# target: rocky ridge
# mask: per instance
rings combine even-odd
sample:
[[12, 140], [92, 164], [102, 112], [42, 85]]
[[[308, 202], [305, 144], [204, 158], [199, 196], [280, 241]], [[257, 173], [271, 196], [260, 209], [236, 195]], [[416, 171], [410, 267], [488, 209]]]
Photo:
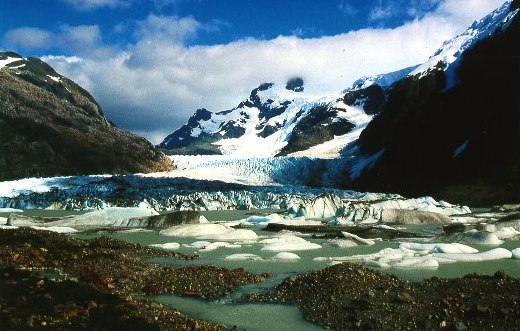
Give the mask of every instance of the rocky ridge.
[[356, 147], [359, 160], [372, 158], [370, 165], [353, 176], [352, 166], [348, 165], [345, 171], [350, 173], [350, 179], [342, 184], [361, 190], [389, 191], [409, 195], [420, 195], [428, 192], [433, 195], [454, 202], [460, 201], [472, 205], [490, 205], [498, 203], [514, 203], [520, 201], [520, 116], [517, 92], [520, 88], [518, 78], [520, 63], [520, 49], [515, 41], [520, 37], [520, 18], [517, 14], [520, 6], [519, 1], [509, 1], [486, 17], [472, 25], [466, 32], [446, 44], [419, 72], [415, 72], [398, 82], [392, 89], [382, 112], [372, 120], [361, 134]]
[[[344, 140], [339, 145], [343, 146], [356, 139], [361, 128], [369, 122], [373, 115], [378, 113], [386, 99], [386, 85], [356, 86], [337, 96], [327, 97], [316, 97], [306, 93], [303, 78], [296, 77], [289, 80], [285, 87], [272, 83], [263, 83], [253, 90], [248, 98], [232, 109], [213, 113], [205, 109], [198, 109], [185, 125], [166, 137], [158, 147], [171, 154], [221, 154], [263, 156], [277, 156], [294, 154], [300, 156], [314, 156], [318, 153], [326, 158], [336, 155], [339, 147], [330, 152], [331, 147], [324, 147], [322, 151], [312, 151], [311, 149], [340, 137]], [[388, 84], [409, 72], [411, 69], [381, 76], [385, 78], [377, 81], [382, 84]], [[266, 147], [260, 151], [253, 147], [259, 145]]]
[[53, 68], [37, 58], [24, 58], [16, 53], [5, 52], [0, 55], [0, 180], [4, 180], [27, 177], [111, 173], [127, 173], [161, 171], [174, 169], [172, 163], [150, 143], [141, 137], [117, 128], [106, 119], [99, 105], [88, 92], [72, 81], [55, 72]]

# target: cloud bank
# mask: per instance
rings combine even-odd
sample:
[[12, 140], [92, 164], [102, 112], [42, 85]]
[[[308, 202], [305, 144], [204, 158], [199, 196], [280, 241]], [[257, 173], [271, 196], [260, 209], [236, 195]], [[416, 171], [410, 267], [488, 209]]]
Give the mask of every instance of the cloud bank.
[[[387, 72], [423, 62], [447, 39], [462, 31], [474, 20], [483, 16], [504, 2], [496, 0], [427, 0], [433, 11], [421, 13], [419, 17], [395, 28], [374, 28], [348, 32], [339, 35], [305, 39], [294, 36], [281, 36], [270, 40], [244, 39], [222, 45], [204, 46], [190, 45], [188, 41], [196, 39], [198, 33], [218, 31], [218, 22], [200, 22], [191, 17], [162, 16], [153, 13], [133, 25], [133, 42], [123, 45], [106, 45], [98, 26], [60, 26], [54, 32], [25, 27], [9, 31], [4, 37], [4, 43], [18, 47], [40, 49], [49, 44], [55, 45], [75, 57], [51, 56], [43, 58], [61, 73], [71, 78], [90, 91], [103, 107], [105, 114], [119, 126], [143, 135], [155, 143], [183, 124], [197, 108], [204, 107], [210, 110], [222, 110], [232, 108], [249, 95], [251, 90], [264, 82], [284, 83], [289, 77], [302, 76], [306, 83], [306, 91], [317, 94], [335, 94], [347, 87], [356, 79], [362, 76]], [[127, 1], [111, 0], [92, 0], [83, 2], [90, 5], [124, 5]], [[385, 19], [378, 10], [388, 5], [389, 1], [379, 1], [371, 14], [374, 20]], [[426, 7], [412, 6], [402, 9], [414, 16]], [[347, 15], [355, 14], [347, 1], [341, 1], [340, 6]], [[81, 3], [73, 0], [63, 0], [71, 3]]]

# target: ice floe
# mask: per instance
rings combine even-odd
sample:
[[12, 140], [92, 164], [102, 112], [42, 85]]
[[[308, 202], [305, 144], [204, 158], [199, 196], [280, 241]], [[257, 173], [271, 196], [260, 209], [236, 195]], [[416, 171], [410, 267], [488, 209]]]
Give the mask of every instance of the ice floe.
[[446, 261], [444, 260], [452, 260], [456, 262], [480, 262], [493, 260], [504, 259], [508, 259], [512, 257], [512, 252], [504, 248], [495, 248], [484, 252], [471, 254], [457, 253], [435, 253], [431, 255], [441, 263]]
[[270, 258], [271, 261], [297, 261], [301, 259], [299, 255], [289, 252], [280, 252]]
[[195, 238], [208, 240], [209, 239], [227, 241], [254, 240], [258, 238], [257, 234], [254, 231], [246, 229], [234, 229], [224, 224], [206, 223], [200, 224], [193, 224], [174, 226], [160, 231], [160, 235], [180, 237], [195, 237]]
[[294, 235], [285, 234], [277, 237], [274, 237], [261, 240], [259, 243], [265, 245], [260, 249], [264, 251], [282, 252], [289, 251], [287, 252], [295, 251], [310, 250], [317, 249], [321, 248], [321, 245], [308, 241], [302, 238], [298, 237]]
[[71, 227], [63, 226], [44, 226], [46, 227], [40, 226], [32, 226], [30, 227], [39, 230], [49, 231], [59, 233], [75, 233], [79, 231]]
[[23, 211], [24, 210], [12, 208], [0, 208], [0, 212], [3, 213], [22, 213]]
[[479, 231], [474, 229], [464, 232], [462, 240], [465, 243], [470, 244], [493, 245], [499, 245], [503, 243], [503, 240], [499, 239], [497, 234], [491, 232], [483, 231]]
[[469, 246], [457, 243], [446, 244], [442, 243], [429, 244], [413, 243], [401, 243], [399, 248], [386, 248], [376, 253], [337, 257], [316, 257], [313, 261], [320, 262], [331, 262], [332, 264], [344, 262], [354, 262], [361, 263], [367, 266], [383, 268], [430, 269], [438, 268], [440, 264], [460, 262], [481, 262], [485, 261], [511, 258], [514, 254], [509, 250], [502, 248], [497, 248], [481, 252]]
[[104, 209], [90, 212], [80, 215], [69, 216], [57, 221], [46, 222], [44, 226], [67, 226], [71, 227], [84, 226], [136, 227], [140, 224], [132, 224], [136, 222], [131, 219], [134, 219], [148, 216], [159, 215], [154, 209], [143, 207], [111, 207]]
[[326, 244], [333, 247], [344, 248], [349, 248], [358, 246], [358, 244], [352, 240], [346, 239], [341, 239], [337, 238], [339, 239], [331, 239], [326, 241], [325, 244]]
[[240, 244], [233, 244], [226, 242], [217, 242], [201, 241], [197, 241], [190, 244], [184, 244], [183, 246], [185, 247], [198, 249], [201, 252], [207, 252], [216, 250], [220, 248], [240, 248], [243, 246]]
[[435, 259], [431, 257], [425, 256], [427, 257], [411, 257], [392, 264], [392, 267], [396, 268], [405, 269], [435, 269], [439, 267], [439, 262]]
[[225, 259], [229, 260], [242, 261], [251, 260], [256, 261], [260, 261], [264, 260], [263, 258], [255, 254], [245, 253], [240, 253], [238, 254], [234, 254], [226, 256]]
[[513, 227], [505, 227], [498, 229], [495, 234], [499, 238], [497, 239], [504, 240], [511, 239], [520, 235], [520, 232], [518, 231]]
[[375, 244], [375, 240], [373, 239], [364, 239], [354, 234], [347, 232], [343, 231], [341, 232], [343, 236], [343, 237], [352, 241], [359, 245], [371, 245]]
[[173, 242], [167, 242], [169, 243], [157, 244], [150, 244], [149, 246], [151, 247], [158, 248], [166, 250], [174, 250], [179, 249], [181, 245], [179, 243]]

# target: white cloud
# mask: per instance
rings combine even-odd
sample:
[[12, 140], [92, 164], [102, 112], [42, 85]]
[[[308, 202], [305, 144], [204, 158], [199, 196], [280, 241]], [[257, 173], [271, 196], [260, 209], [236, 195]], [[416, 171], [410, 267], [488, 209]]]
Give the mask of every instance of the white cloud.
[[46, 58], [58, 71], [70, 77], [91, 92], [104, 108], [105, 114], [119, 126], [144, 135], [155, 143], [178, 127], [184, 124], [197, 108], [203, 107], [216, 111], [232, 108], [249, 95], [250, 90], [267, 81], [283, 84], [291, 76], [302, 76], [306, 83], [306, 91], [317, 94], [337, 93], [361, 76], [391, 71], [425, 61], [444, 41], [462, 30], [474, 20], [482, 17], [497, 6], [495, 0], [471, 0], [479, 4], [461, 14], [464, 0], [445, 0], [436, 11], [393, 29], [366, 29], [332, 36], [309, 39], [302, 39], [295, 36], [283, 36], [270, 40], [243, 39], [228, 44], [211, 46], [187, 46], [186, 42], [208, 27], [191, 17], [180, 18], [151, 15], [137, 24], [135, 32], [136, 42], [121, 49], [104, 45], [98, 32], [69, 26], [70, 35], [93, 45], [91, 49], [92, 54], [109, 52], [110, 56], [96, 56], [86, 52], [80, 54], [82, 61], [68, 61], [64, 58]]
[[18, 48], [25, 49], [45, 49], [52, 44], [53, 38], [53, 34], [47, 31], [38, 28], [28, 27], [23, 27], [10, 30], [4, 35], [4, 42], [6, 46], [12, 49], [16, 49]]
[[347, 16], [355, 16], [358, 12], [358, 11], [355, 7], [351, 5], [349, 1], [341, 0], [338, 6], [340, 11], [341, 12]]
[[91, 10], [103, 7], [107, 7], [112, 8], [129, 6], [133, 0], [61, 0], [79, 10]]
[[384, 20], [395, 16], [399, 14], [400, 9], [400, 5], [394, 1], [390, 1], [386, 0], [383, 3], [383, 0], [378, 0], [378, 2], [370, 11], [368, 15], [369, 21], [375, 21]]

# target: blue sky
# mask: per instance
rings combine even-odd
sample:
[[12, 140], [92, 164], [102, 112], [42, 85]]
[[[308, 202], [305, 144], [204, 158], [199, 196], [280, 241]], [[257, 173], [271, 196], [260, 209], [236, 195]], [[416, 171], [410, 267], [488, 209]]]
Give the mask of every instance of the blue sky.
[[89, 90], [100, 103], [108, 117], [121, 127], [142, 134], [155, 143], [185, 122], [196, 108], [203, 107], [213, 110], [230, 109], [248, 96], [251, 89], [266, 81], [282, 83], [291, 76], [302, 76], [306, 82], [306, 90], [317, 95], [337, 93], [361, 76], [387, 72], [423, 62], [446, 40], [461, 32], [470, 24], [500, 5], [504, 0], [304, 0], [294, 1], [270, 0], [5, 0], [0, 2], [0, 49], [17, 51], [22, 55], [40, 57], [64, 74]]
[[[392, 1], [300, 0], [296, 1], [268, 0], [257, 1], [252, 0], [129, 0], [5, 0], [0, 3], [2, 18], [0, 25], [0, 35], [4, 35], [7, 31], [22, 27], [34, 27], [55, 32], [64, 26], [98, 26], [102, 34], [104, 42], [112, 44], [123, 44], [134, 41], [133, 31], [137, 22], [145, 18], [152, 13], [157, 15], [179, 17], [191, 17], [207, 27], [185, 42], [189, 45], [208, 45], [223, 44], [245, 38], [272, 39], [282, 35], [294, 35], [305, 38], [335, 35], [354, 30], [370, 27], [396, 27], [411, 19], [419, 18], [437, 7], [441, 1], [429, 0], [418, 1], [396, 0]], [[12, 40], [4, 40], [8, 46], [14, 47], [37, 54], [53, 49], [54, 44], [32, 48]]]

